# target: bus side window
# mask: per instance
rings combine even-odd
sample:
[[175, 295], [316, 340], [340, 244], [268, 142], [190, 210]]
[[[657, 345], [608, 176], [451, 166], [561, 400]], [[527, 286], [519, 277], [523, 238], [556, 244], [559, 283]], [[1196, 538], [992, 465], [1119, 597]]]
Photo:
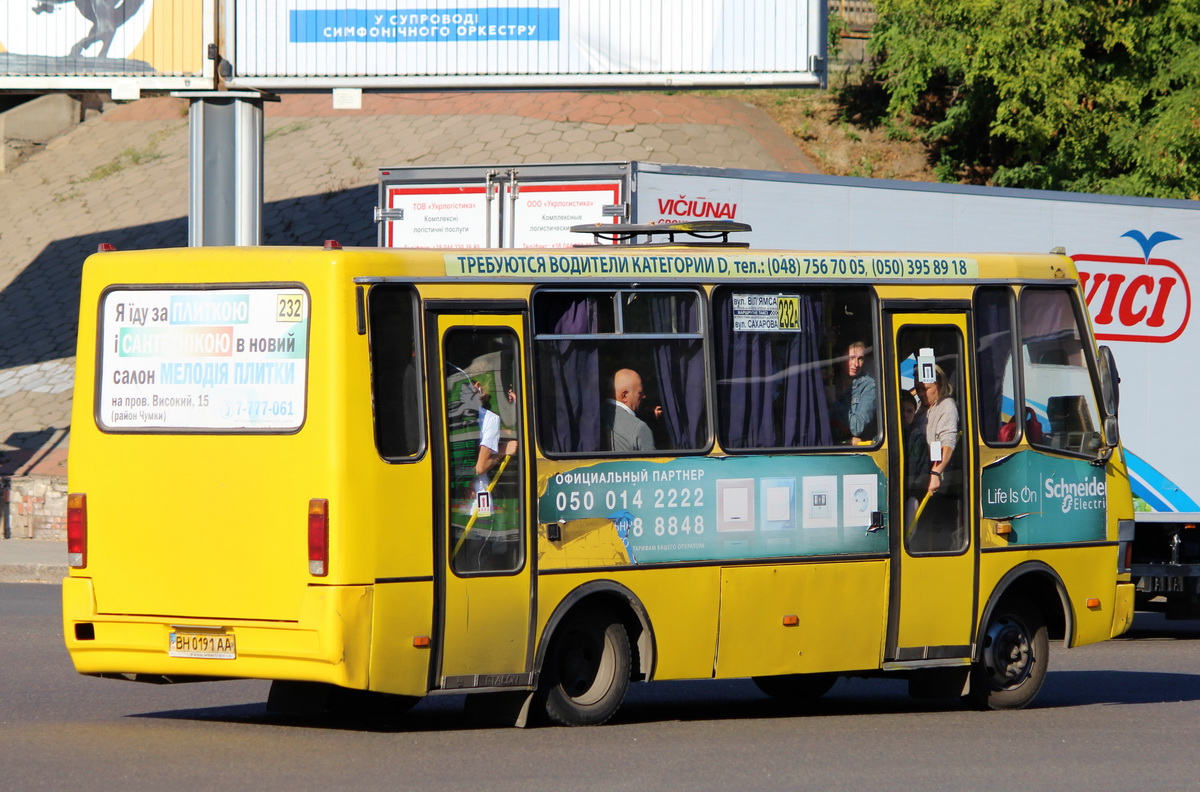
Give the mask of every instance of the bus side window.
[[[641, 289], [590, 290], [585, 292], [546, 289], [534, 294], [539, 440], [546, 454], [644, 454], [705, 450], [709, 444], [702, 306], [699, 293], [693, 290]], [[614, 404], [616, 381], [634, 381], [640, 382], [641, 398], [635, 399], [630, 414]], [[643, 437], [639, 442], [614, 442], [613, 423], [615, 415], [630, 423], [617, 434]]]
[[1101, 453], [1102, 442], [1093, 381], [1083, 343], [1085, 333], [1070, 290], [1027, 287], [1020, 294], [1020, 314], [1023, 379], [1026, 405], [1032, 410], [1040, 432], [1026, 430], [1031, 443], [1042, 447], [1094, 457]]
[[977, 368], [979, 388], [978, 402], [979, 408], [978, 417], [979, 431], [985, 442], [994, 445], [1014, 444], [1018, 441], [1024, 422], [1017, 419], [1018, 407], [1016, 402], [1012, 306], [1013, 294], [1008, 286], [986, 286], [978, 288], [975, 295], [974, 318], [975, 364]]
[[714, 303], [718, 409], [718, 436], [723, 447], [730, 450], [797, 449], [874, 442], [878, 436], [879, 398], [873, 299], [868, 289], [760, 289], [726, 286], [714, 292]]
[[370, 349], [372, 401], [376, 447], [381, 457], [390, 461], [414, 457], [420, 454], [424, 446], [424, 414], [420, 372], [421, 364], [418, 355], [416, 297], [412, 287], [396, 284], [377, 284], [371, 288], [368, 297], [368, 336]]

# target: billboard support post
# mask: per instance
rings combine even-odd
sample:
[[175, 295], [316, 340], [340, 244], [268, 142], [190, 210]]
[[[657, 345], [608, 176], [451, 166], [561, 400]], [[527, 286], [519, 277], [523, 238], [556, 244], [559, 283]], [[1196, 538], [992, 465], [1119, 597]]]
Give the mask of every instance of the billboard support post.
[[257, 92], [208, 92], [179, 92], [172, 95], [189, 99], [190, 150], [189, 155], [189, 246], [240, 245], [259, 245], [262, 240], [263, 212], [263, 102], [275, 97]]

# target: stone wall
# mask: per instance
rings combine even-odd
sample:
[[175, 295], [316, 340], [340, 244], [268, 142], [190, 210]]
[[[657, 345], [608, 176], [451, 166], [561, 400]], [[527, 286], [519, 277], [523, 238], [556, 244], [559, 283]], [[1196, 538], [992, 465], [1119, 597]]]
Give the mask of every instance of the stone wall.
[[0, 515], [3, 525], [3, 539], [25, 539], [66, 540], [66, 506], [67, 480], [65, 476], [31, 475], [0, 478], [0, 489], [2, 496]]

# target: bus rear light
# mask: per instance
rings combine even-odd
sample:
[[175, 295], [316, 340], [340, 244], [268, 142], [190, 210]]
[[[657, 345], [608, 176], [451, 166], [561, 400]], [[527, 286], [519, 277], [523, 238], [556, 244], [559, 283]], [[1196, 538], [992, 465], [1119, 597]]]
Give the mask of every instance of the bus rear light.
[[310, 500], [308, 510], [308, 548], [309, 570], [310, 574], [316, 576], [326, 576], [328, 572], [329, 531], [328, 510], [328, 499], [315, 498]]
[[67, 543], [68, 565], [73, 568], [85, 568], [87, 560], [87, 522], [86, 495], [82, 493], [70, 493], [67, 497]]

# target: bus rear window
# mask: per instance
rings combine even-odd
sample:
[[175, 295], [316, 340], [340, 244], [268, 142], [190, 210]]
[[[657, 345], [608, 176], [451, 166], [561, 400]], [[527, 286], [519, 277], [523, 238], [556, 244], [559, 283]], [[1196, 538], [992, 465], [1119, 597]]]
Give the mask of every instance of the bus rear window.
[[111, 289], [101, 298], [96, 416], [99, 427], [108, 432], [286, 432], [299, 430], [305, 419], [310, 301], [307, 292], [298, 286], [281, 287], [126, 289]]

